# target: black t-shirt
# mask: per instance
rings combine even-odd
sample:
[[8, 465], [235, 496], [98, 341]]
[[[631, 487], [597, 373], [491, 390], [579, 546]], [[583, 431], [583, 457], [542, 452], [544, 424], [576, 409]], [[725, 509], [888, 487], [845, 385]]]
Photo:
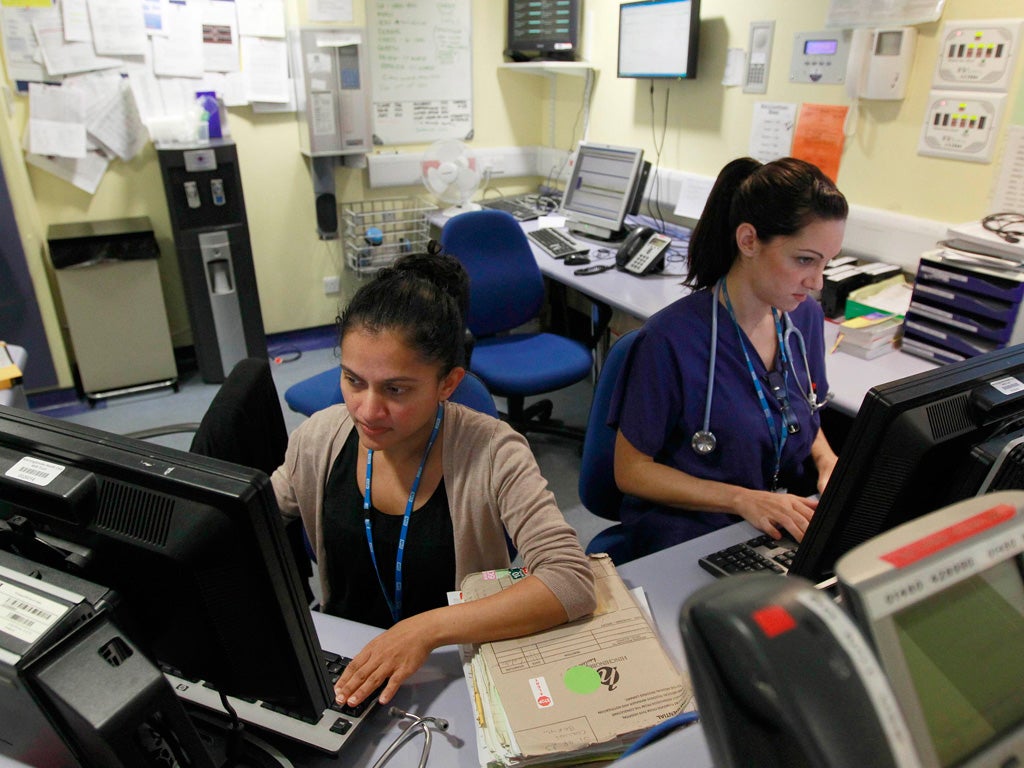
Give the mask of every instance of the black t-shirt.
[[[324, 546], [331, 598], [323, 609], [325, 613], [384, 628], [394, 624], [371, 558], [364, 525], [363, 497], [356, 480], [359, 445], [357, 432], [353, 430], [331, 470], [326, 487], [323, 515]], [[430, 499], [410, 516], [403, 560], [403, 593], [402, 618], [447, 604], [447, 592], [456, 589], [454, 533], [443, 478]], [[389, 597], [394, 595], [396, 557], [403, 516], [385, 514], [371, 506], [370, 519], [375, 553], [381, 579]]]

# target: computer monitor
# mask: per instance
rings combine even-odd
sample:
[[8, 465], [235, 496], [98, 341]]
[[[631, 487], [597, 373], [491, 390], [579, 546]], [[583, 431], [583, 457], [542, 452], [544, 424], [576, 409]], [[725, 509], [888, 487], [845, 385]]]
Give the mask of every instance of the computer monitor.
[[511, 59], [519, 61], [537, 59], [574, 61], [578, 57], [580, 42], [580, 0], [508, 0], [507, 45], [506, 53]]
[[1014, 345], [872, 388], [866, 395], [841, 450], [840, 457], [788, 572], [820, 583], [831, 576], [837, 559], [855, 546], [902, 523], [979, 493], [1024, 487], [1022, 464], [986, 481], [990, 472], [978, 463], [992, 465], [991, 457], [1002, 453], [992, 442], [1008, 445], [1019, 441], [1024, 427], [1024, 345]]
[[226, 695], [257, 699], [318, 720], [333, 700], [314, 627], [268, 477], [260, 471], [0, 405], [0, 517], [12, 530], [4, 535], [14, 553], [109, 588], [119, 596], [111, 610], [119, 626], [154, 659], [179, 671], [184, 678], [206, 680]]
[[570, 230], [586, 236], [603, 240], [619, 240], [627, 234], [624, 224], [626, 215], [637, 212], [651, 165], [643, 160], [643, 149], [584, 142], [580, 141], [570, 177], [563, 195], [560, 212], [565, 217], [567, 226]]
[[617, 75], [621, 78], [655, 78], [694, 79], [697, 75], [697, 65], [700, 19], [700, 0], [644, 0], [621, 4], [619, 10], [618, 61]]

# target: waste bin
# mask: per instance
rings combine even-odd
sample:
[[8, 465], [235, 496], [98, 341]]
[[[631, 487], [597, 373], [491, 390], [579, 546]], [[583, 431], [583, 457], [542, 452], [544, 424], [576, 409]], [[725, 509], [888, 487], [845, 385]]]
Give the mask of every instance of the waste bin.
[[89, 401], [161, 387], [177, 387], [177, 372], [158, 268], [159, 250], [148, 217], [135, 217], [112, 220], [51, 225], [48, 229], [50, 256], [55, 272], [68, 346], [72, 353], [81, 388]]

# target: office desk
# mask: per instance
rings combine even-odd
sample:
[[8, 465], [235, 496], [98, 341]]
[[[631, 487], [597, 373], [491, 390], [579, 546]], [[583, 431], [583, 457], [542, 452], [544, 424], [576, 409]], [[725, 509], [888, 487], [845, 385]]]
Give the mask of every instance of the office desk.
[[[597, 301], [608, 305], [640, 320], [644, 320], [673, 301], [686, 295], [690, 291], [682, 284], [683, 276], [658, 274], [639, 277], [614, 269], [594, 275], [574, 275], [575, 271], [582, 267], [566, 265], [560, 260], [552, 257], [531, 242], [530, 245], [542, 274]], [[610, 263], [619, 244], [602, 242], [573, 234], [575, 239], [590, 245], [595, 249], [604, 248], [609, 250], [611, 255], [604, 259], [592, 261], [591, 266]], [[521, 222], [522, 229], [527, 232], [538, 229], [537, 221]]]
[[[424, 666], [401, 687], [392, 704], [422, 716], [429, 715], [446, 718], [451, 724], [447, 734], [434, 732], [428, 766], [435, 768], [479, 768], [473, 708], [462, 671], [459, 649], [448, 645], [433, 652]], [[678, 616], [684, 600], [697, 588], [714, 580], [696, 564], [698, 557], [755, 535], [753, 527], [740, 523], [620, 566], [619, 570], [628, 587], [644, 587], [658, 630], [668, 650], [682, 669], [686, 667], [678, 626]], [[380, 757], [407, 722], [389, 718], [386, 707], [380, 707], [347, 744], [337, 760], [281, 740], [268, 739], [297, 765], [309, 768], [338, 768], [342, 766], [370, 766]], [[625, 768], [655, 767], [671, 764], [689, 768], [711, 768], [711, 759], [699, 724], [676, 732], [618, 764]], [[323, 647], [351, 656], [380, 631], [376, 628], [317, 613], [312, 616]], [[423, 738], [418, 736], [396, 753], [388, 768], [412, 768], [418, 764]], [[22, 764], [0, 755], [0, 768], [11, 768]]]
[[[560, 260], [553, 258], [531, 242], [532, 251], [543, 275], [593, 300], [619, 310], [642, 321], [677, 299], [686, 295], [689, 289], [682, 285], [683, 275], [655, 275], [639, 277], [614, 269], [595, 275], [575, 275], [576, 266], [567, 266]], [[833, 408], [849, 417], [855, 415], [869, 388], [934, 368], [934, 363], [905, 353], [899, 350], [871, 360], [866, 360], [840, 352], [828, 354], [838, 334], [838, 324], [827, 321], [825, 328], [826, 363], [831, 389], [834, 395]], [[617, 246], [575, 235], [576, 239], [598, 248], [608, 248], [614, 253]], [[433, 227], [442, 228], [447, 218], [438, 212], [428, 218]], [[537, 228], [538, 221], [521, 222], [522, 229], [527, 232]], [[595, 260], [592, 265], [608, 262]]]
[[[562, 261], [553, 258], [531, 242], [531, 247], [542, 274], [590, 298], [643, 320], [690, 291], [682, 285], [683, 275], [657, 275], [638, 277], [615, 269], [595, 275], [574, 275], [577, 267], [565, 265]], [[833, 407], [847, 416], [855, 416], [866, 393], [871, 387], [935, 368], [934, 363], [897, 350], [870, 361], [840, 352], [829, 353], [838, 335], [838, 323], [825, 322], [826, 365], [831, 389], [834, 395]], [[574, 234], [577, 239], [599, 248], [609, 246]], [[537, 221], [521, 223], [524, 231], [536, 229]]]

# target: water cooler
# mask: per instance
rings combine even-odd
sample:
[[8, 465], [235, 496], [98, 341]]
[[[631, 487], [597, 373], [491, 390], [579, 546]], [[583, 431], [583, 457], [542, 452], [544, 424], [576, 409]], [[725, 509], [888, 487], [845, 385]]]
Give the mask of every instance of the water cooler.
[[267, 350], [235, 144], [228, 140], [216, 139], [197, 146], [157, 146], [158, 154], [191, 325], [198, 367], [203, 380], [210, 383], [221, 383], [237, 362], [246, 357], [266, 357]]

